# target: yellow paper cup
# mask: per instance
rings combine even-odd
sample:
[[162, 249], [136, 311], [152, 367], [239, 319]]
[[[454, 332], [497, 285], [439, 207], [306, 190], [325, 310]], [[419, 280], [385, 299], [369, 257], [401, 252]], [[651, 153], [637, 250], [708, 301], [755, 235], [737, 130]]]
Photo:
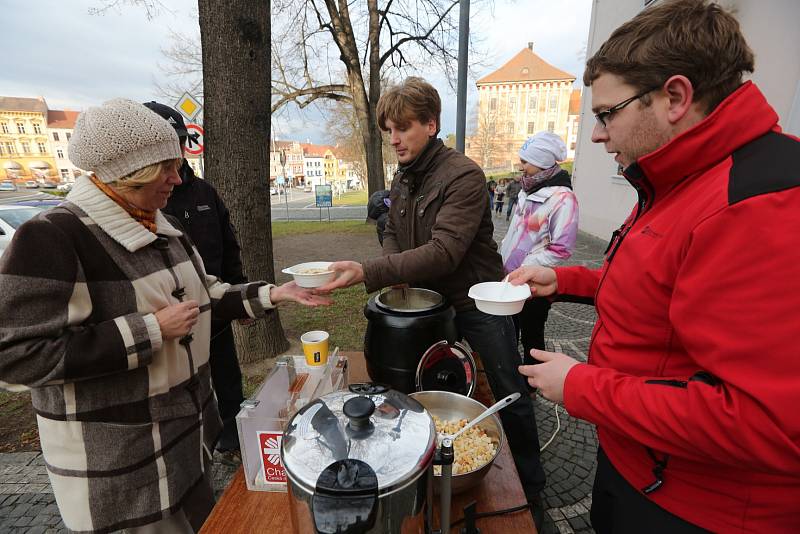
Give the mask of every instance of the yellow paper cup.
[[303, 349], [307, 364], [311, 366], [324, 365], [327, 363], [329, 348], [329, 334], [324, 331], [310, 331], [303, 334], [300, 339], [303, 346]]

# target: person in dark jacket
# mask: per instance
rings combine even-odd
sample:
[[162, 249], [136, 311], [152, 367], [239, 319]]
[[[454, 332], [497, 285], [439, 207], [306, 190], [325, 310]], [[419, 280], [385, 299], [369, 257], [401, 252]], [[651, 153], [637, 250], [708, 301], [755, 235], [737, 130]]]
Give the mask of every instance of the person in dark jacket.
[[376, 229], [380, 245], [383, 246], [384, 233], [388, 215], [390, 203], [388, 190], [381, 190], [372, 194], [369, 199], [367, 209], [367, 218], [376, 222]]
[[331, 263], [330, 269], [337, 272], [337, 279], [317, 290], [323, 292], [363, 283], [368, 293], [391, 285], [406, 284], [434, 290], [444, 295], [456, 310], [455, 324], [460, 334], [481, 357], [495, 398], [500, 399], [513, 392], [522, 393], [520, 399], [502, 411], [500, 415], [526, 496], [534, 505], [535, 517], [541, 521], [539, 494], [545, 484], [545, 475], [540, 463], [538, 434], [532, 401], [517, 367], [521, 362], [512, 317], [488, 315], [477, 309], [467, 292], [473, 284], [503, 279], [502, 261], [493, 238], [493, 225], [484, 173], [480, 167], [461, 153], [447, 147], [437, 137], [440, 126], [441, 101], [435, 88], [420, 78], [409, 78], [402, 85], [386, 90], [377, 104], [378, 122], [382, 130], [387, 131], [398, 158], [399, 169], [394, 178], [390, 194], [391, 203], [383, 243], [383, 256], [360, 263], [349, 261]]
[[[232, 285], [244, 283], [248, 280], [243, 272], [239, 245], [232, 226], [228, 209], [213, 186], [204, 180], [197, 177], [185, 157], [179, 171], [182, 183], [174, 188], [166, 206], [162, 211], [177, 218], [197, 247], [207, 272]], [[240, 447], [235, 419], [243, 400], [242, 377], [230, 322], [212, 321], [210, 353], [210, 362], [212, 381], [224, 427], [215, 448], [221, 452], [238, 451]], [[171, 107], [155, 102], [149, 102], [144, 105], [164, 118], [173, 126], [183, 147], [192, 142], [181, 115]]]
[[508, 184], [506, 188], [506, 200], [507, 204], [506, 217], [506, 222], [510, 221], [511, 216], [516, 205], [519, 199], [519, 194], [522, 190], [521, 175], [514, 176]]

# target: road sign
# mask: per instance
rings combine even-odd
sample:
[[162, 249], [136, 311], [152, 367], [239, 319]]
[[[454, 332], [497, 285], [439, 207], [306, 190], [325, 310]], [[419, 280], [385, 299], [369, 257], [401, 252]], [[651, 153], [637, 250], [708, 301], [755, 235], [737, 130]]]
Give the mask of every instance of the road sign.
[[185, 152], [192, 155], [201, 155], [204, 151], [204, 131], [202, 127], [193, 123], [186, 124], [186, 128], [190, 136], [197, 134], [196, 140], [190, 146], [188, 141], [185, 148]]
[[315, 186], [315, 191], [316, 207], [320, 208], [325, 207], [332, 207], [332, 185], [319, 185]]
[[276, 180], [276, 183], [279, 185], [283, 185], [285, 182], [285, 178], [282, 176], [278, 176]]
[[202, 109], [202, 106], [198, 100], [189, 93], [184, 93], [177, 103], [176, 108], [187, 120], [192, 121], [195, 119]]

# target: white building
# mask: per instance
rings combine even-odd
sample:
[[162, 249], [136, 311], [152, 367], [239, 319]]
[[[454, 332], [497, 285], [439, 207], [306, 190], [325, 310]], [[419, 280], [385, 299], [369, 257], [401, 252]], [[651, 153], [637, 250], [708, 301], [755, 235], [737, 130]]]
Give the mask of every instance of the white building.
[[324, 151], [316, 150], [316, 145], [306, 144], [302, 144], [303, 148], [304, 180], [305, 187], [320, 185], [327, 183], [325, 173], [325, 158]]
[[73, 183], [76, 177], [80, 175], [83, 171], [75, 166], [69, 159], [68, 148], [68, 144], [73, 131], [76, 119], [80, 112], [76, 111], [62, 110], [48, 110], [47, 115], [49, 141], [51, 148], [51, 152], [55, 159], [56, 163], [56, 170], [61, 182]]
[[[755, 71], [751, 78], [759, 87], [779, 115], [782, 129], [795, 135], [800, 135], [800, 62], [791, 50], [800, 50], [800, 32], [797, 28], [800, 20], [800, 3], [796, 0], [719, 0], [720, 4], [734, 11], [747, 41], [755, 55]], [[582, 230], [606, 240], [617, 229], [636, 203], [636, 192], [620, 175], [616, 164], [601, 145], [590, 142], [595, 119], [591, 111], [591, 89], [586, 88], [583, 98], [576, 156], [573, 172], [573, 183], [580, 207], [580, 225]], [[647, 5], [656, 4], [659, 0], [594, 0], [586, 56], [591, 57], [616, 28], [633, 17]]]

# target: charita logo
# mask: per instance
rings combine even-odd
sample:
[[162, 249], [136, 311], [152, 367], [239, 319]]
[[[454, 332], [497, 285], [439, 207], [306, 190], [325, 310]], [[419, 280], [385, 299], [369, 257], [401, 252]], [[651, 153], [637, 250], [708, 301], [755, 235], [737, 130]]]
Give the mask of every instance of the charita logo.
[[655, 238], [662, 238], [663, 236], [664, 235], [654, 230], [648, 225], [642, 229], [641, 234], [649, 236]]

